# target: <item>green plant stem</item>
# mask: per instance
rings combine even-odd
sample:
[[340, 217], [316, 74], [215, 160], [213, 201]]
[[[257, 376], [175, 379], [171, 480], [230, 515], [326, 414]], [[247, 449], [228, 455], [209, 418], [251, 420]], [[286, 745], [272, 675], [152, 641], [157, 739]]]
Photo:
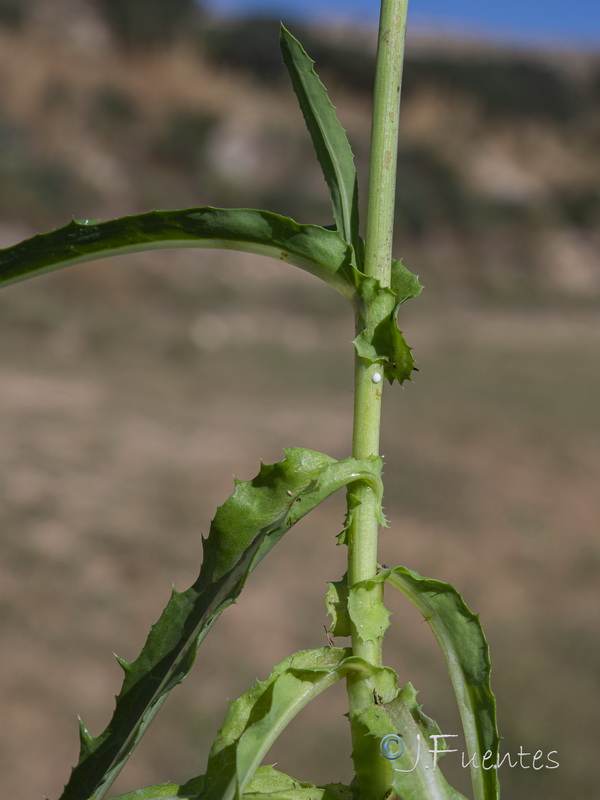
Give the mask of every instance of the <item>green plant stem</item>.
[[[365, 261], [365, 273], [386, 285], [390, 285], [393, 235], [400, 92], [408, 0], [382, 0], [379, 30], [372, 125]], [[379, 743], [366, 734], [360, 718], [376, 703], [376, 687], [367, 679], [347, 681], [354, 761], [361, 797], [365, 800], [374, 800], [389, 795], [389, 770], [379, 753]], [[377, 499], [373, 491], [363, 482], [358, 482], [349, 488], [349, 512], [351, 507], [350, 494], [359, 501], [352, 514], [347, 536], [348, 552], [348, 587], [377, 575], [378, 528]], [[379, 454], [383, 368], [368, 363], [355, 354], [355, 393], [353, 439], [353, 455], [358, 458]], [[377, 612], [383, 604], [383, 583], [375, 583], [369, 592], [361, 594], [362, 606], [351, 615], [352, 652], [377, 667], [382, 664], [383, 632], [377, 638], [361, 637], [361, 630], [368, 630], [368, 619], [377, 619]], [[361, 333], [364, 324], [369, 322], [369, 308], [363, 309], [357, 315], [357, 334]], [[366, 774], [362, 772], [365, 757], [371, 765]], [[374, 381], [377, 372], [380, 379]]]
[[[391, 271], [400, 93], [408, 0], [382, 0], [379, 31], [371, 141], [365, 263], [365, 273], [377, 279], [384, 285], [389, 285]], [[359, 500], [348, 533], [348, 586], [375, 576], [377, 568], [378, 529], [375, 494], [363, 483], [356, 483], [350, 490]], [[355, 396], [353, 442], [353, 455], [358, 458], [378, 454], [383, 380], [373, 382], [373, 375], [384, 371], [376, 365], [369, 365], [356, 354], [355, 363]], [[382, 659], [382, 637], [376, 640], [363, 640], [354, 624], [352, 631], [353, 654], [379, 666]], [[373, 703], [373, 689], [363, 681], [349, 686], [350, 710], [362, 708]], [[383, 603], [382, 587], [377, 585], [366, 598], [364, 614]]]
[[390, 280], [393, 239], [400, 100], [408, 0], [382, 0], [376, 68], [371, 137], [365, 261], [365, 273], [380, 280], [382, 285], [389, 286]]

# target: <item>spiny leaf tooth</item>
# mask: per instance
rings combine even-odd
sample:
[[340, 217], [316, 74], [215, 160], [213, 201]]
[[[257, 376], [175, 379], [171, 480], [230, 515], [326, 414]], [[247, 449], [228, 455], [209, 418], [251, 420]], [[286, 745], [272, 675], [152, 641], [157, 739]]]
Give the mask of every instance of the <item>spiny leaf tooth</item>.
[[117, 654], [113, 652], [113, 655], [117, 661], [119, 665], [127, 675], [131, 668], [131, 663], [122, 658]]
[[[267, 464], [261, 460], [260, 465], [259, 474], [250, 482], [254, 485], [261, 481], [266, 481], [270, 476], [277, 475], [285, 461], [285, 458], [283, 462], [277, 462], [273, 464]], [[286, 454], [286, 460], [287, 458], [287, 452]]]
[[388, 528], [389, 526], [388, 520], [381, 506], [378, 511], [377, 521], [379, 526], [383, 528]]
[[94, 742], [94, 738], [89, 731], [80, 716], [78, 718], [80, 746], [80, 757], [90, 752]]
[[305, 453], [310, 453], [313, 451], [308, 451], [303, 448], [293, 446], [291, 447], [283, 448], [285, 456], [284, 461], [291, 459], [298, 458], [298, 457], [302, 458]]
[[97, 218], [79, 218], [77, 219], [73, 219], [71, 224], [81, 227], [86, 227], [92, 225], [97, 225], [101, 220]]

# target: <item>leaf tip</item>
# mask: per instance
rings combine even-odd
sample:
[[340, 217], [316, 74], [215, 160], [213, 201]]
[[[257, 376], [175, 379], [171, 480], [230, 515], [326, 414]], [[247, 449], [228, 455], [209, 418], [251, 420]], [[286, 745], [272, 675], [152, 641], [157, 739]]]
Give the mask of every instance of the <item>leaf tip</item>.
[[113, 652], [113, 655], [119, 665], [127, 675], [130, 670], [131, 668], [131, 663], [122, 658], [117, 654]]
[[78, 716], [79, 731], [80, 749], [82, 755], [90, 752], [92, 745], [94, 741], [94, 738], [89, 731], [80, 716]]

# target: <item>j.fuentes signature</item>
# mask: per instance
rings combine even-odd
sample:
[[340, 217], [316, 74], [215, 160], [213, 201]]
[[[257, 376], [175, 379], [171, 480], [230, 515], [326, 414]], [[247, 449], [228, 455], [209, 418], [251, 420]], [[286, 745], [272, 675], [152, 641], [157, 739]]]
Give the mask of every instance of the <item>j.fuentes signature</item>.
[[[542, 750], [538, 750], [534, 753], [526, 752], [521, 744], [516, 755], [512, 755], [508, 752], [502, 755], [498, 754], [495, 760], [491, 750], [487, 750], [482, 757], [475, 754], [469, 759], [465, 753], [461, 751], [461, 763], [463, 768], [469, 767], [487, 770], [498, 769], [505, 764], [511, 768], [519, 767], [523, 769], [555, 769], [559, 767], [559, 763], [553, 756], [559, 755], [556, 750], [549, 751], [545, 756]], [[397, 760], [404, 754], [406, 749], [404, 740], [401, 734], [389, 734], [380, 741], [380, 753], [389, 760]], [[432, 756], [432, 770], [436, 769], [439, 756], [448, 753], [459, 753], [457, 749], [446, 749], [444, 740], [457, 737], [459, 734], [433, 734], [428, 737], [432, 743], [432, 747], [424, 751]], [[412, 765], [405, 769], [394, 767], [396, 772], [409, 773], [416, 769], [422, 756], [421, 734], [417, 734], [416, 751]], [[425, 763], [425, 769], [429, 769], [430, 765]]]

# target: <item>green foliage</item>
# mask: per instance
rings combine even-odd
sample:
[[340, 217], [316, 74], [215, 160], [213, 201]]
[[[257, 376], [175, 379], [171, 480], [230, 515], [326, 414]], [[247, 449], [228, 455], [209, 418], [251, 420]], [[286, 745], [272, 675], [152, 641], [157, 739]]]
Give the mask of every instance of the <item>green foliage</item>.
[[188, 791], [184, 786], [180, 786], [170, 783], [163, 783], [126, 793], [113, 800], [198, 800], [200, 796], [198, 793], [192, 790]]
[[[387, 581], [403, 593], [420, 612], [431, 627], [446, 661], [460, 712], [468, 750], [470, 757], [487, 752], [491, 753], [491, 763], [496, 763], [499, 743], [496, 720], [496, 706], [490, 683], [491, 665], [488, 646], [478, 616], [470, 611], [457, 591], [452, 585], [437, 580], [427, 579], [404, 567], [380, 570], [373, 582]], [[494, 800], [499, 794], [497, 770], [483, 770], [473, 761], [470, 767], [475, 796], [475, 800]], [[366, 582], [364, 588], [368, 588], [371, 582]]]
[[[284, 69], [278, 53], [270, 46], [280, 27], [279, 18], [263, 15], [232, 19], [226, 26], [206, 27], [200, 35], [200, 43], [203, 51], [216, 63], [249, 73], [261, 80], [272, 82], [274, 78], [283, 77]], [[372, 94], [375, 63], [374, 54], [368, 49], [340, 39], [334, 42], [325, 40], [314, 28], [296, 24], [294, 28], [319, 67], [319, 72], [334, 80], [335, 84], [363, 93]]]
[[313, 69], [314, 62], [310, 59], [298, 41], [282, 26], [280, 42], [284, 60], [291, 77], [293, 87], [296, 94], [320, 164], [329, 189], [337, 229], [346, 241], [353, 245], [357, 259], [356, 266], [361, 268], [358, 222], [358, 187], [353, 155], [345, 133], [338, 120], [325, 88]]
[[[379, 771], [385, 770], [384, 785], [396, 791], [398, 796], [405, 800], [465, 800], [462, 795], [453, 789], [446, 781], [439, 767], [429, 751], [432, 736], [437, 737], [437, 746], [440, 751], [447, 749], [439, 728], [435, 722], [424, 715], [416, 702], [416, 692], [410, 683], [394, 698], [350, 714], [352, 724], [363, 732], [359, 747], [354, 750], [353, 757], [357, 766], [357, 775], [362, 786], [371, 786], [379, 777], [374, 768], [373, 753], [379, 752], [383, 741], [388, 737], [401, 738], [403, 745], [402, 755], [396, 760], [388, 760], [383, 769], [379, 764]], [[380, 792], [374, 796], [383, 796]]]
[[[406, 750], [396, 763], [393, 785], [401, 797], [407, 800], [420, 800], [424, 798], [431, 800], [466, 800], [463, 796], [447, 783], [437, 763], [435, 753], [423, 752], [424, 743], [432, 744], [432, 737], [441, 737], [441, 732], [438, 725], [423, 713], [416, 700], [417, 692], [409, 682], [395, 699], [382, 707], [391, 725], [391, 729], [396, 732], [402, 731]], [[439, 749], [443, 755], [448, 746], [442, 738], [434, 738], [435, 746], [427, 749]], [[400, 772], [396, 770], [411, 770], [408, 772]]]
[[[163, 783], [124, 795], [120, 800], [241, 800], [381, 800], [392, 797], [408, 800], [461, 800], [462, 796], [449, 786], [423, 743], [431, 736], [442, 738], [438, 726], [421, 712], [411, 683], [399, 691], [397, 674], [382, 665], [378, 652], [390, 617], [380, 598], [384, 580], [401, 590], [426, 618], [447, 660], [470, 752], [497, 752], [498, 744], [488, 649], [479, 621], [452, 586], [427, 579], [401, 567], [376, 571], [376, 546], [368, 556], [372, 563], [371, 577], [330, 583], [326, 601], [334, 636], [352, 636], [352, 647], [303, 651], [283, 660], [266, 681], [260, 681], [231, 705], [210, 752], [205, 774], [182, 785]], [[355, 411], [359, 434], [372, 436], [379, 423], [373, 411], [381, 397], [379, 366], [390, 383], [410, 380], [415, 367], [411, 352], [398, 327], [396, 318], [403, 303], [421, 292], [419, 280], [386, 251], [387, 268], [380, 280], [367, 273], [359, 231], [356, 173], [352, 151], [324, 87], [300, 43], [282, 27], [280, 46], [329, 190], [336, 230], [300, 223], [267, 211], [205, 207], [174, 211], [157, 211], [105, 222], [79, 220], [0, 251], [0, 286], [67, 266], [120, 253], [178, 247], [218, 248], [262, 254], [304, 269], [339, 291], [354, 308], [357, 332], [354, 342], [360, 392], [371, 404], [366, 415], [362, 406]], [[314, 451], [291, 447], [281, 462], [262, 466], [254, 480], [236, 481], [233, 495], [218, 508], [203, 546], [203, 561], [198, 578], [186, 592], [175, 591], [133, 663], [117, 659], [126, 675], [107, 729], [96, 738], [80, 725], [80, 755], [61, 800], [102, 800], [170, 692], [187, 676], [200, 645], [224, 609], [236, 602], [250, 573], [294, 524], [340, 488], [349, 487], [347, 516], [339, 541], [355, 553], [366, 533], [355, 528], [367, 508], [371, 534], [387, 524], [382, 509], [382, 461], [375, 448], [340, 461]], [[275, 738], [305, 705], [341, 678], [348, 685], [355, 779], [350, 786], [304, 784], [261, 764]], [[126, 45], [152, 42], [164, 3], [145, 3], [144, 25], [137, 26], [141, 8], [133, 2], [117, 4], [102, 3]], [[472, 771], [475, 800], [498, 800], [497, 772]], [[406, 749], [397, 762], [383, 756], [382, 739], [401, 735]], [[169, 5], [171, 26], [185, 13], [186, 3]]]
[[[269, 765], [258, 767], [249, 782], [243, 796], [247, 800], [353, 800], [354, 794], [350, 788], [341, 784], [333, 784], [322, 787], [318, 787], [311, 783], [296, 780]], [[159, 784], [122, 795], [113, 800], [202, 800], [205, 796], [202, 791], [205, 781], [202, 776], [180, 786], [168, 783]]]
[[350, 800], [352, 794], [349, 788], [341, 784], [330, 785], [323, 787], [317, 787], [312, 784], [298, 781], [274, 769], [271, 765], [258, 768], [244, 795], [249, 800]]
[[178, 247], [220, 248], [261, 254], [296, 265], [320, 277], [350, 299], [356, 297], [350, 249], [336, 233], [316, 226], [300, 225], [289, 219], [267, 212], [248, 209], [218, 209], [207, 207], [178, 211], [156, 211], [101, 223], [95, 220], [75, 220], [58, 230], [36, 236], [13, 247], [0, 250], [0, 284], [7, 284], [63, 267], [117, 254]]
[[211, 749], [204, 781], [205, 789], [201, 794], [202, 800], [231, 800], [242, 796], [251, 778], [271, 745], [289, 722], [308, 703], [324, 690], [354, 670], [364, 668], [369, 669], [369, 665], [356, 663], [348, 649], [323, 648], [319, 650], [301, 652], [288, 657], [276, 667], [266, 681], [258, 681], [251, 689], [230, 705], [228, 713]]
[[[417, 96], [428, 88], [472, 99], [490, 119], [530, 117], [558, 122], [563, 122], [576, 118], [586, 103], [593, 103], [595, 98], [585, 96], [585, 89], [546, 60], [542, 62], [517, 54], [473, 53], [432, 52], [424, 50], [407, 54], [403, 92], [405, 97]], [[264, 15], [232, 20], [225, 26], [207, 28], [202, 36], [202, 49], [218, 64], [236, 68], [269, 82], [283, 74], [281, 62], [271, 45], [279, 25], [278, 18]], [[337, 85], [368, 95], [372, 93], [375, 64], [375, 55], [360, 42], [339, 38], [336, 42], [327, 41], [314, 28], [298, 26], [297, 32], [319, 67], [319, 71]]]
[[350, 649], [324, 648], [319, 650], [303, 651], [287, 658], [276, 667], [267, 681], [257, 683], [230, 706], [228, 714], [212, 748], [205, 777], [205, 789], [201, 794], [202, 800], [235, 800], [245, 794], [244, 790], [256, 768], [277, 736], [294, 716], [311, 700], [334, 683], [343, 678], [354, 680], [367, 677], [372, 679], [383, 703], [397, 696], [397, 677], [393, 671], [382, 667], [375, 667], [352, 655]]
[[262, 465], [259, 474], [250, 482], [237, 481], [234, 493], [218, 510], [204, 544], [202, 567], [197, 581], [184, 593], [174, 592], [158, 622], [154, 625], [138, 658], [130, 664], [118, 659], [125, 673], [125, 679], [110, 724], [100, 736], [92, 738], [82, 722], [80, 759], [62, 796], [62, 800], [96, 799], [103, 797], [169, 692], [184, 679], [194, 662], [198, 647], [222, 611], [237, 599], [249, 574], [287, 531], [302, 517], [338, 489], [358, 479], [365, 480], [381, 498], [381, 459], [373, 458], [361, 463], [352, 458], [340, 462], [314, 451], [293, 448], [286, 451], [286, 460], [272, 465]]
[[355, 267], [355, 250], [335, 232], [317, 226], [299, 225], [292, 220], [267, 212], [248, 209], [217, 209], [206, 207], [179, 211], [152, 212], [102, 223], [92, 220], [75, 220], [61, 229], [35, 237], [0, 251], [0, 285], [12, 283], [59, 268], [108, 256], [152, 249], [178, 247], [221, 248], [261, 254], [295, 265], [323, 279], [355, 305], [364, 328], [355, 341], [357, 351], [369, 363], [381, 363], [389, 382], [409, 380], [415, 365], [410, 350], [396, 324], [397, 309], [406, 299], [417, 296], [421, 288], [417, 279], [397, 260], [392, 266], [392, 288], [381, 287], [377, 281], [361, 274]]
[[348, 591], [347, 576], [345, 575], [340, 581], [332, 582], [328, 582], [328, 589], [325, 602], [327, 613], [331, 616], [332, 621], [328, 629], [329, 633], [334, 636], [351, 636], [350, 617], [348, 611]]
[[361, 297], [363, 301], [359, 311], [362, 324], [362, 329], [353, 342], [359, 355], [369, 364], [379, 364], [383, 366], [385, 376], [391, 384], [395, 379], [401, 384], [406, 380], [410, 380], [415, 367], [411, 351], [396, 323], [398, 311], [403, 302], [419, 295], [422, 289], [417, 277], [411, 274], [399, 260], [392, 263], [392, 288], [382, 288], [377, 281], [371, 278], [363, 278], [361, 284]]

